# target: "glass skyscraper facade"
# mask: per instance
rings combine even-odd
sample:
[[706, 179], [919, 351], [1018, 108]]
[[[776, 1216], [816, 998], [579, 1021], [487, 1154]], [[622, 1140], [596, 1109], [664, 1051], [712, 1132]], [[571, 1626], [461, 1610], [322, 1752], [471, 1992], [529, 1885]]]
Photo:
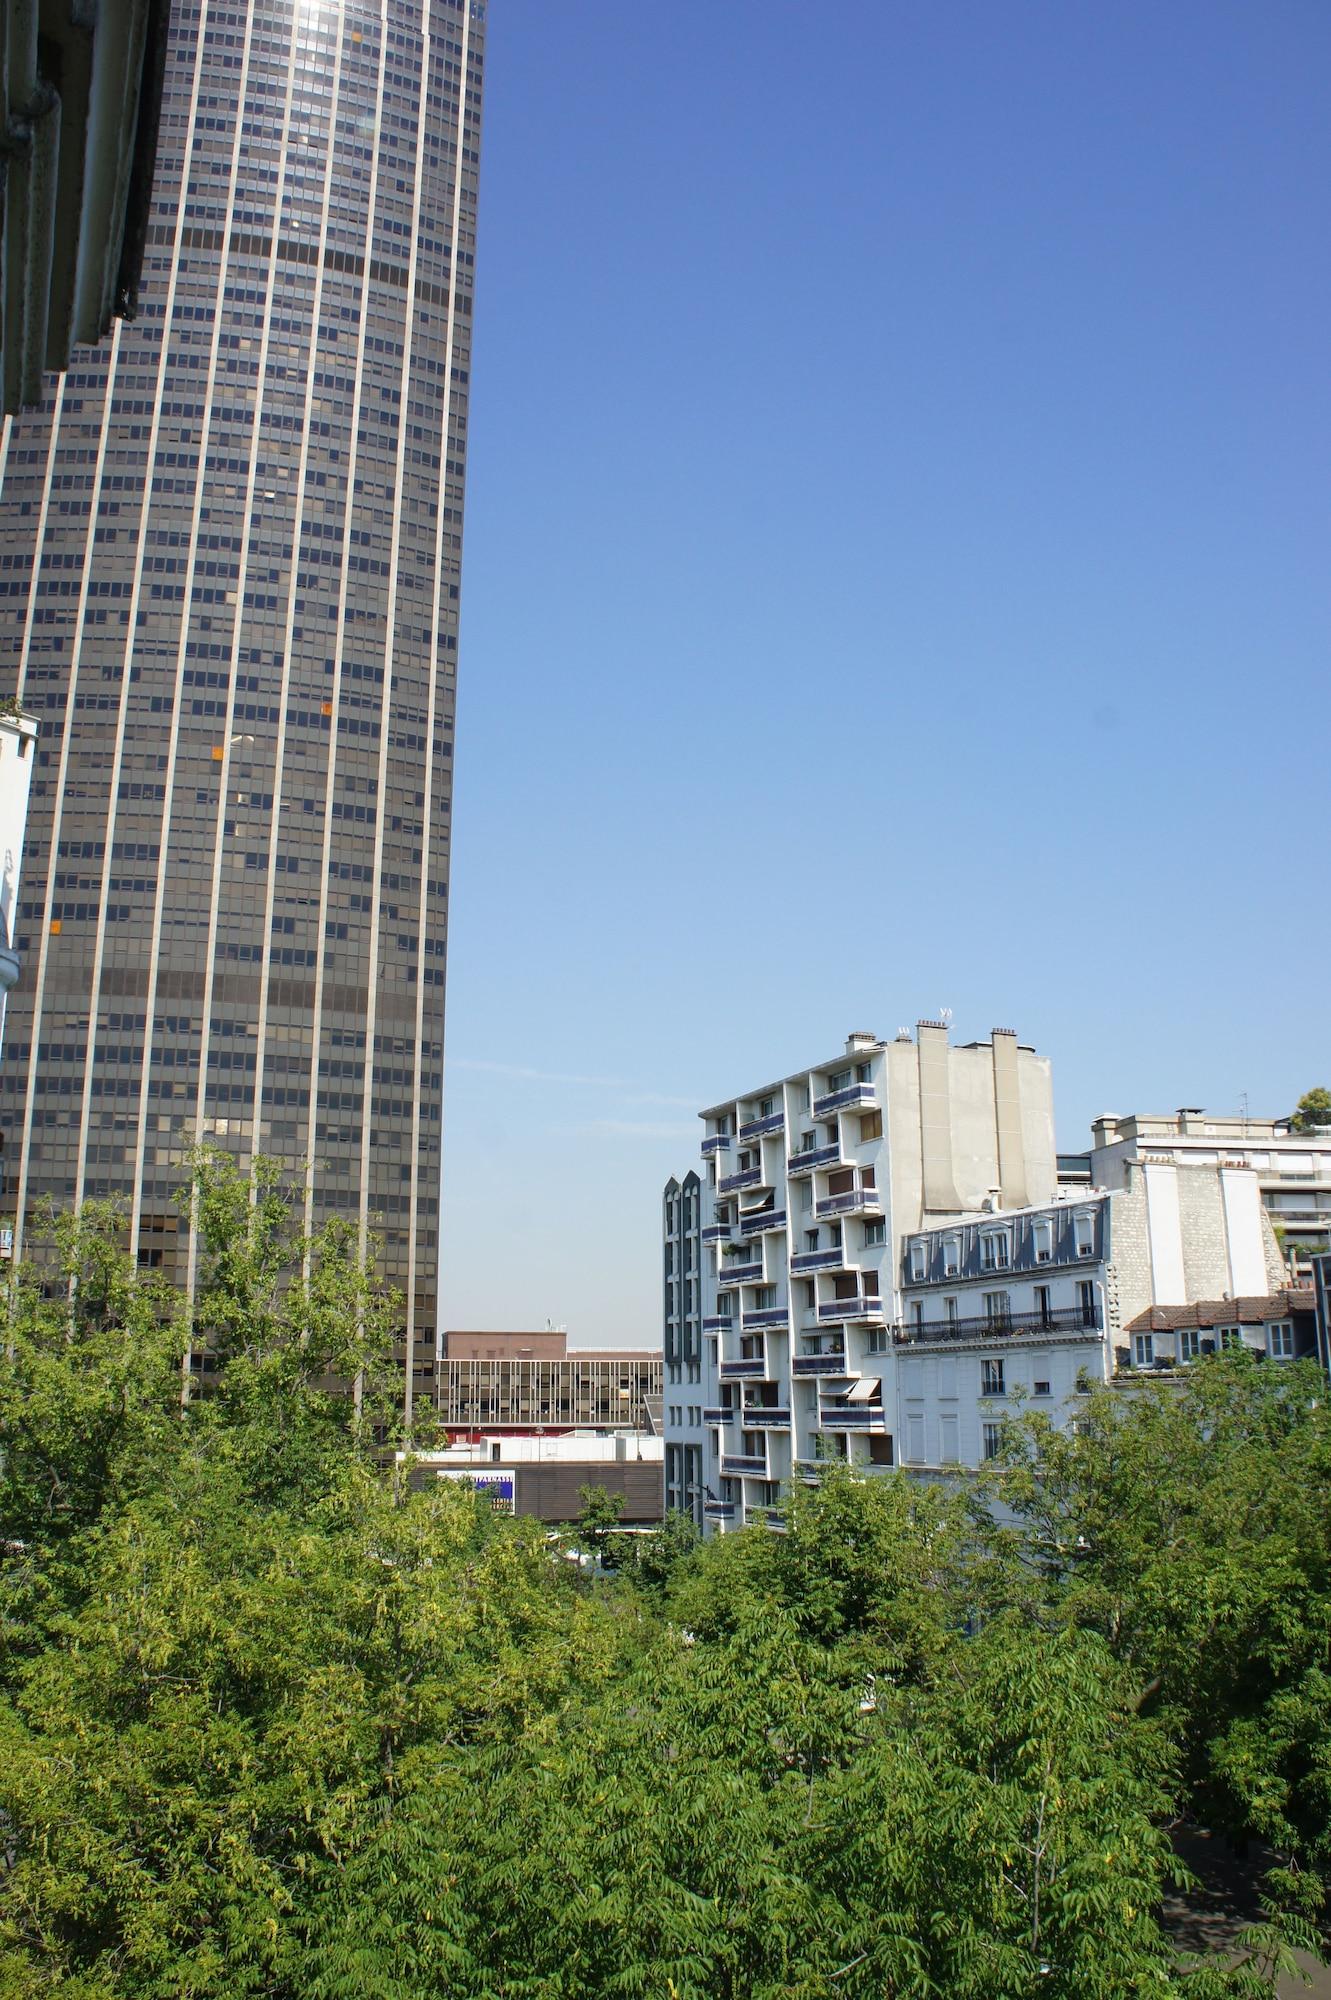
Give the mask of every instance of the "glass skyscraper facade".
[[387, 1275], [404, 1293], [406, 1399], [433, 1394], [453, 727], [485, 7], [474, 0], [173, 0], [156, 178], [138, 316], [51, 386], [43, 410], [6, 423], [0, 449], [0, 693], [14, 692], [40, 722], [18, 938], [24, 969], [10, 1003], [2, 1082], [7, 1209], [20, 1251], [48, 1197], [63, 1209], [95, 1195], [124, 1200], [138, 1257], [189, 1283], [193, 1248], [175, 1203], [194, 1139], [277, 1156], [303, 1177], [311, 1222], [339, 1213], [383, 1237]]

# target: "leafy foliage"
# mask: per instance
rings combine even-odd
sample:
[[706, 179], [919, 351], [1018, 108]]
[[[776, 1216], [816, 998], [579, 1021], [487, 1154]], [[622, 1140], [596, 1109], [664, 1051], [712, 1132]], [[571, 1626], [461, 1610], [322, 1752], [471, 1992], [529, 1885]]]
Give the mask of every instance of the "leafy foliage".
[[[652, 1537], [612, 1538], [614, 1507], [589, 1490], [583, 1532], [628, 1543], [615, 1582], [583, 1580], [531, 1524], [496, 1516], [451, 1480], [417, 1491], [385, 1445], [384, 1371], [394, 1313], [342, 1230], [304, 1241], [282, 1183], [264, 1166], [249, 1185], [217, 1159], [201, 1159], [192, 1198], [203, 1245], [195, 1317], [120, 1259], [115, 1217], [97, 1210], [62, 1228], [60, 1269], [16, 1283], [0, 1391], [0, 1996], [77, 1999], [544, 2000], [648, 1995], [677, 2000], [921, 2000], [1269, 1993], [1285, 1940], [1306, 1941], [1320, 1905], [1331, 1769], [1326, 1415], [1315, 1376], [1221, 1360], [1198, 1369], [1181, 1395], [1093, 1396], [1077, 1437], [1022, 1417], [989, 1496], [829, 1470], [790, 1496], [784, 1534], [758, 1528], [703, 1546], [677, 1517]], [[1162, 1895], [1179, 1876], [1168, 1827], [1183, 1809], [1274, 1847], [1279, 1918], [1253, 1934], [1236, 1964], [1184, 1962], [1159, 1925]], [[181, 1356], [206, 1342], [222, 1361], [206, 1392], [181, 1401]]]

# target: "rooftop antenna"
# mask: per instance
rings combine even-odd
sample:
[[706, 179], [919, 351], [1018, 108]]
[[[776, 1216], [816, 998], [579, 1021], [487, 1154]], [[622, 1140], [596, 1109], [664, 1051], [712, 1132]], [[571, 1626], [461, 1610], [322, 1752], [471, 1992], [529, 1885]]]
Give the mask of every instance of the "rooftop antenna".
[[953, 1019], [953, 1011], [950, 1007], [944, 1006], [939, 1009], [939, 1018], [944, 1027], [950, 1027]]

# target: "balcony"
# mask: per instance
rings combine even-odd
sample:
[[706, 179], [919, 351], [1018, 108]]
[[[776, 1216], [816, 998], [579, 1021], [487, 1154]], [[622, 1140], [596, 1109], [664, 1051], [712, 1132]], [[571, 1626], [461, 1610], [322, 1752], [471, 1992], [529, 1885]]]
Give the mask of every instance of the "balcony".
[[735, 1477], [755, 1476], [764, 1478], [768, 1476], [767, 1460], [764, 1454], [723, 1454], [720, 1463], [722, 1476]]
[[812, 1116], [819, 1121], [842, 1110], [874, 1109], [877, 1104], [875, 1089], [871, 1083], [857, 1082], [815, 1098], [812, 1105]]
[[769, 1231], [785, 1230], [787, 1222], [787, 1211], [771, 1208], [741, 1214], [739, 1221], [740, 1236], [745, 1237]]
[[707, 1157], [712, 1157], [728, 1148], [733, 1142], [730, 1134], [712, 1134], [704, 1137], [701, 1148], [702, 1156]]
[[882, 1214], [882, 1205], [880, 1193], [874, 1188], [856, 1188], [846, 1192], [830, 1196], [815, 1203], [814, 1213], [817, 1220], [846, 1215], [863, 1214], [875, 1216]]
[[747, 1404], [742, 1407], [737, 1418], [741, 1429], [790, 1429], [791, 1413], [789, 1407]]
[[724, 1243], [731, 1240], [733, 1228], [733, 1224], [726, 1222], [709, 1224], [701, 1230], [701, 1240], [704, 1244], [713, 1243]]
[[718, 1193], [723, 1195], [763, 1184], [761, 1167], [755, 1166], [721, 1177], [718, 1183]]
[[846, 1352], [839, 1350], [833, 1352], [795, 1355], [791, 1360], [791, 1375], [799, 1378], [844, 1376], [853, 1372], [848, 1366]]
[[742, 1283], [763, 1282], [763, 1266], [762, 1259], [745, 1262], [723, 1260], [718, 1267], [717, 1280], [718, 1288], [723, 1289]]
[[738, 1131], [740, 1141], [749, 1141], [785, 1130], [785, 1115], [783, 1110], [740, 1123]]
[[765, 1357], [747, 1357], [739, 1359], [721, 1361], [718, 1370], [719, 1378], [725, 1381], [748, 1380], [765, 1380], [767, 1376], [767, 1363]]
[[732, 1327], [734, 1319], [733, 1313], [703, 1317], [702, 1326], [704, 1333], [723, 1333]]
[[736, 1413], [734, 1409], [728, 1406], [708, 1406], [703, 1409], [702, 1419], [705, 1426], [722, 1425], [728, 1424], [735, 1419]]
[[841, 1161], [841, 1151], [838, 1143], [817, 1148], [810, 1148], [787, 1156], [786, 1171], [789, 1176], [800, 1175], [818, 1168], [838, 1165]]
[[988, 1315], [902, 1326], [894, 1328], [894, 1341], [896, 1345], [925, 1346], [972, 1342], [990, 1343], [1012, 1337], [1098, 1338], [1102, 1329], [1102, 1319], [1098, 1306], [1088, 1310], [1081, 1307], [1052, 1310], [1046, 1313], [1010, 1314], [998, 1320]]
[[741, 1327], [744, 1332], [755, 1332], [773, 1329], [786, 1329], [789, 1324], [789, 1305], [781, 1305], [749, 1312], [744, 1312], [741, 1317]]
[[839, 1270], [844, 1267], [844, 1249], [842, 1245], [825, 1250], [797, 1253], [790, 1258], [790, 1271], [795, 1275], [820, 1271]]
[[817, 1421], [821, 1430], [834, 1432], [859, 1431], [887, 1433], [887, 1412], [883, 1407], [861, 1404], [833, 1408], [821, 1407]]
[[882, 1299], [876, 1295], [861, 1294], [850, 1298], [841, 1298], [819, 1303], [817, 1309], [818, 1323], [837, 1323], [849, 1321], [862, 1321], [881, 1323], [885, 1320], [885, 1308]]
[[703, 1507], [704, 1517], [709, 1520], [728, 1521], [735, 1519], [736, 1505], [735, 1501], [706, 1498]]

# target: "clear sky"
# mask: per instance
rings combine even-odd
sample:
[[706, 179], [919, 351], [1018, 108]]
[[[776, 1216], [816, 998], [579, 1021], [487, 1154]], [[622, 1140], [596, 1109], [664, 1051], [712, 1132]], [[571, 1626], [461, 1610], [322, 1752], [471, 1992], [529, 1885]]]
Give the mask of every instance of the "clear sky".
[[961, 1041], [1005, 1024], [1053, 1059], [1060, 1146], [1084, 1145], [1094, 1113], [1198, 1105], [1272, 1115], [1331, 1074], [1327, 953], [1331, 396], [1331, 5], [1318, 0], [842, 0], [494, 0], [490, 10], [462, 627], [447, 1058], [442, 1300], [445, 1326], [566, 1325], [586, 1344], [659, 1339], [659, 1197], [665, 1177], [697, 1161], [697, 1107], [834, 1054], [851, 1028], [887, 1034], [949, 1005]]

